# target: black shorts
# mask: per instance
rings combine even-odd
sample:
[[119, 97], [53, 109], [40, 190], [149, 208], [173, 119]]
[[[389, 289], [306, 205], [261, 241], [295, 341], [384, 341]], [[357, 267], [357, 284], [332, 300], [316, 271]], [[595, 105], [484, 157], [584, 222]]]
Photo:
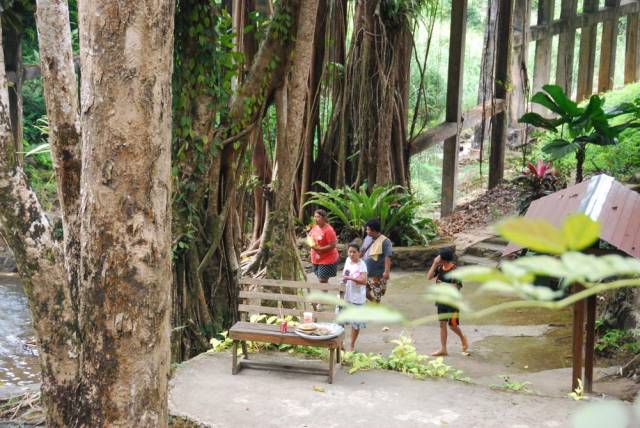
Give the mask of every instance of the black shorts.
[[320, 279], [326, 279], [337, 276], [337, 263], [332, 264], [313, 264], [313, 273]]
[[440, 318], [441, 322], [442, 321], [448, 320], [448, 324], [453, 327], [460, 325], [459, 317], [459, 313], [457, 308], [444, 304], [436, 304], [437, 310], [438, 315], [447, 314], [449, 315], [444, 318]]

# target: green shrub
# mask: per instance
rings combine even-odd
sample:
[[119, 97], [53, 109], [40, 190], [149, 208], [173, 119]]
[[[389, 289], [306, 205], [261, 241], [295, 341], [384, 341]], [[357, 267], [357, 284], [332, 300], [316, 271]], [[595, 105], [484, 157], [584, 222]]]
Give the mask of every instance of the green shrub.
[[531, 101], [546, 108], [555, 114], [553, 118], [546, 118], [537, 113], [531, 112], [524, 114], [519, 121], [548, 131], [554, 134], [552, 141], [544, 145], [542, 150], [554, 159], [560, 159], [570, 154], [575, 154], [576, 164], [576, 182], [581, 182], [583, 178], [583, 170], [587, 147], [594, 146], [606, 147], [618, 144], [619, 138], [622, 133], [628, 130], [640, 128], [640, 96], [631, 102], [624, 102], [606, 112], [604, 107], [605, 99], [597, 95], [591, 96], [588, 102], [584, 107], [580, 106], [568, 97], [558, 85], [545, 85], [542, 92], [538, 92], [532, 97]]
[[369, 194], [365, 185], [356, 190], [349, 187], [334, 189], [322, 182], [316, 182], [325, 192], [308, 192], [310, 198], [306, 204], [319, 206], [326, 209], [337, 232], [345, 241], [363, 235], [366, 222], [371, 219], [379, 219], [384, 233], [397, 245], [425, 245], [437, 235], [435, 223], [430, 219], [418, 218], [418, 212], [422, 204], [412, 193], [408, 192], [400, 186], [387, 185], [383, 186], [375, 186]]
[[[618, 144], [607, 146], [590, 145], [586, 152], [584, 167], [585, 175], [604, 173], [611, 175], [620, 180], [625, 181], [636, 173], [640, 171], [640, 128], [629, 128], [620, 133], [618, 137]], [[626, 86], [622, 89], [606, 93], [604, 108], [607, 111], [625, 103], [630, 103], [640, 99], [640, 82]], [[547, 131], [536, 131], [531, 135], [536, 139], [536, 143], [527, 158], [532, 161], [539, 159], [551, 160], [553, 156], [543, 151], [543, 148], [553, 141], [557, 135], [553, 132]], [[560, 176], [567, 177], [576, 167], [576, 157], [567, 156], [560, 159], [554, 160], [554, 166]], [[619, 125], [626, 118], [615, 118], [610, 120], [613, 126]]]

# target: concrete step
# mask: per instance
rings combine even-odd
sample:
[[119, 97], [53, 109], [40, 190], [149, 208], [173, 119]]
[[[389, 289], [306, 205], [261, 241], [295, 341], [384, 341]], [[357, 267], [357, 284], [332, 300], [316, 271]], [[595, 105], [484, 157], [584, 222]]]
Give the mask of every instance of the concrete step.
[[480, 257], [468, 254], [466, 254], [458, 259], [458, 265], [463, 266], [476, 265], [492, 267], [497, 267], [498, 263], [497, 260], [484, 257]]
[[482, 241], [483, 243], [494, 244], [503, 246], [507, 246], [508, 245], [508, 241], [503, 238], [499, 236], [493, 236]]
[[471, 246], [466, 249], [466, 253], [474, 256], [481, 257], [485, 257], [493, 259], [498, 259], [501, 255], [506, 246], [500, 244], [490, 243], [483, 241], [475, 244]]

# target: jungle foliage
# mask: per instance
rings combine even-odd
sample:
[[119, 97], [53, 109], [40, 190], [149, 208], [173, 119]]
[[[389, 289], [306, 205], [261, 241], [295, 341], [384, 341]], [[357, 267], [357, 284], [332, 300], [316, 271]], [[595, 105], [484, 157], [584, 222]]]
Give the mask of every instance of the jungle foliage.
[[323, 189], [319, 192], [309, 192], [310, 200], [306, 203], [325, 208], [330, 216], [332, 224], [343, 240], [349, 241], [354, 238], [363, 236], [366, 222], [371, 219], [380, 219], [383, 233], [387, 236], [397, 245], [425, 245], [437, 235], [437, 229], [433, 221], [419, 217], [419, 211], [422, 205], [415, 195], [401, 187], [392, 185], [376, 186], [369, 192], [365, 184], [356, 189], [346, 186], [342, 188], [335, 189], [322, 182], [315, 183]]

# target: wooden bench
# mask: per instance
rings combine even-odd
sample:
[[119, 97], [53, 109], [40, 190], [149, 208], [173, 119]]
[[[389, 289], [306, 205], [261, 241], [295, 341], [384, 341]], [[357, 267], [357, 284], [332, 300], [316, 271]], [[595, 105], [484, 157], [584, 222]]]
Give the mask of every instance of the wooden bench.
[[[336, 295], [345, 288], [341, 285], [279, 280], [241, 278], [239, 297], [241, 302], [238, 308], [242, 320], [233, 325], [229, 331], [229, 337], [233, 340], [232, 353], [232, 375], [236, 374], [243, 368], [250, 368], [268, 370], [277, 370], [326, 375], [329, 383], [333, 382], [336, 366], [341, 363], [341, 350], [344, 338], [344, 333], [337, 337], [329, 340], [319, 341], [305, 339], [295, 333], [290, 325], [288, 333], [280, 333], [279, 325], [246, 322], [252, 314], [291, 315], [303, 318], [303, 312], [312, 312], [316, 321], [335, 322], [335, 306], [324, 305], [324, 310], [316, 311], [313, 307], [318, 301], [308, 301], [308, 291], [324, 291]], [[266, 342], [278, 345], [285, 344], [329, 348], [329, 363], [327, 368], [298, 365], [278, 362], [262, 362], [249, 360], [246, 341]], [[279, 309], [276, 304], [288, 302], [288, 308]], [[238, 345], [242, 346], [242, 358], [238, 359]]]

